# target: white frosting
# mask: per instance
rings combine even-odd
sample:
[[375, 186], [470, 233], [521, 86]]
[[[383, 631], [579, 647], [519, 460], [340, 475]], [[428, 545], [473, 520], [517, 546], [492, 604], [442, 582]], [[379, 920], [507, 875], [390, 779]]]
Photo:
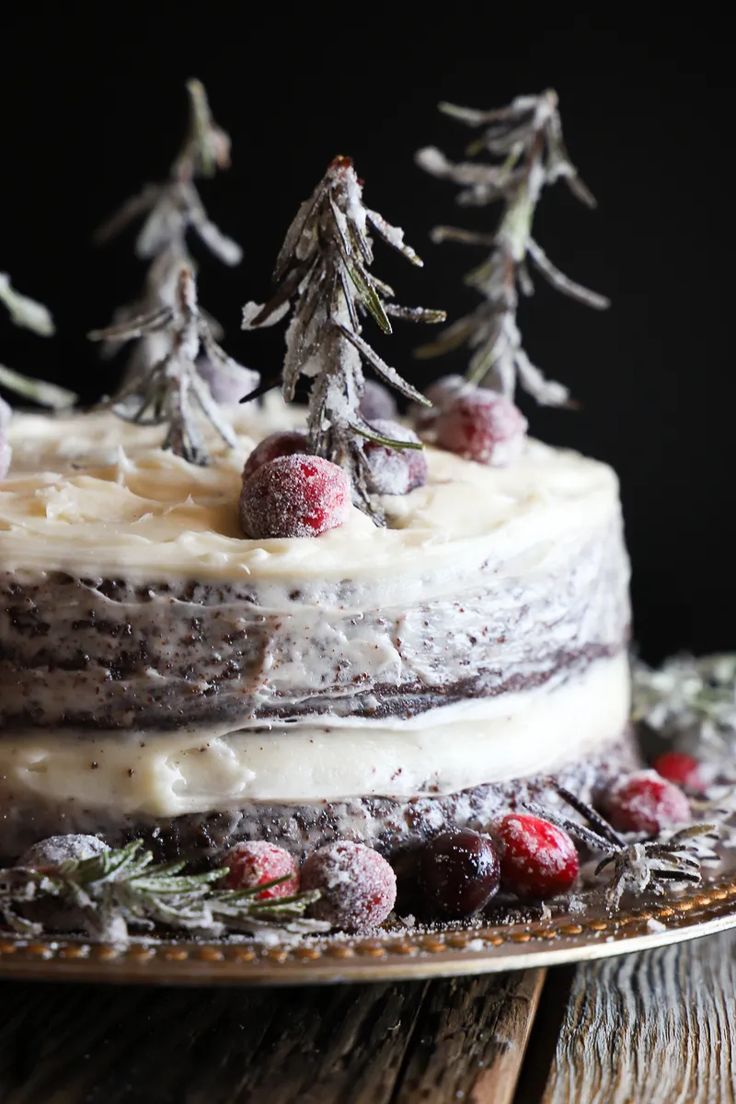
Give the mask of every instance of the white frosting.
[[11, 571], [63, 570], [78, 575], [242, 581], [273, 589], [260, 604], [279, 608], [282, 589], [302, 582], [328, 585], [349, 577], [357, 600], [362, 585], [370, 589], [374, 607], [422, 600], [469, 585], [491, 552], [502, 576], [554, 571], [593, 533], [606, 531], [618, 518], [617, 478], [608, 466], [529, 440], [520, 459], [508, 468], [491, 468], [428, 448], [429, 483], [407, 495], [384, 498], [389, 527], [381, 530], [355, 508], [346, 524], [316, 539], [248, 540], [240, 533], [237, 511], [242, 463], [256, 439], [298, 417], [273, 403], [265, 414], [243, 407], [232, 412], [241, 447], [232, 451], [216, 451], [212, 466], [200, 469], [158, 448], [162, 430], [132, 426], [105, 412], [57, 417], [16, 415], [10, 432], [15, 467], [0, 487], [0, 566]]
[[70, 802], [78, 806], [130, 815], [161, 817], [242, 807], [249, 803], [311, 802], [369, 795], [396, 797], [451, 793], [480, 784], [554, 771], [564, 764], [597, 751], [625, 728], [629, 705], [628, 663], [623, 655], [596, 661], [582, 674], [535, 689], [441, 708], [410, 721], [378, 722], [321, 719], [320, 728], [307, 722], [239, 732], [184, 728], [173, 734], [74, 734], [50, 731], [21, 735], [6, 732], [0, 740], [0, 801], [9, 804], [32, 800]]

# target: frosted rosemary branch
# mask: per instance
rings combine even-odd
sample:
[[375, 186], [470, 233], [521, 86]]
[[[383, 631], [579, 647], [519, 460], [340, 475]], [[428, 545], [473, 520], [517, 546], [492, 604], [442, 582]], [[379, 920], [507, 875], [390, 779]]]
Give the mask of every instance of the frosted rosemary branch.
[[606, 903], [609, 909], [616, 909], [625, 891], [641, 895], [649, 887], [661, 893], [669, 884], [687, 882], [699, 885], [701, 878], [701, 862], [714, 861], [719, 857], [711, 850], [719, 834], [718, 825], [707, 823], [692, 824], [672, 834], [632, 841], [623, 837], [595, 809], [558, 784], [556, 788], [562, 799], [585, 819], [582, 823], [534, 802], [525, 803], [525, 809], [562, 828], [590, 850], [603, 855], [594, 872], [595, 876], [605, 873], [607, 878]]
[[682, 655], [669, 658], [660, 669], [654, 670], [639, 662], [634, 665], [634, 694], [633, 717], [675, 744], [678, 749], [696, 754], [699, 759], [708, 759], [724, 767], [731, 767], [736, 746], [736, 653], [727, 653], [697, 657]]
[[[168, 179], [162, 183], [146, 185], [140, 193], [129, 200], [96, 232], [95, 241], [103, 245], [138, 220], [144, 219], [135, 244], [136, 256], [150, 262], [141, 296], [134, 302], [118, 309], [114, 315], [114, 323], [121, 323], [174, 302], [179, 271], [183, 263], [196, 270], [196, 265], [188, 246], [188, 235], [191, 230], [211, 252], [227, 265], [237, 265], [243, 256], [240, 246], [224, 234], [208, 216], [195, 183], [196, 178], [213, 175], [217, 169], [226, 169], [230, 163], [230, 138], [213, 120], [204, 87], [200, 81], [192, 79], [186, 85], [189, 96], [189, 127], [182, 147], [172, 164]], [[137, 375], [142, 369], [152, 367], [160, 357], [160, 343], [154, 339], [139, 343], [127, 369], [127, 379]], [[109, 355], [116, 351], [123, 339], [110, 339], [104, 352]], [[221, 328], [215, 323], [215, 333]]]
[[[46, 307], [37, 301], [18, 292], [13, 288], [7, 274], [0, 272], [0, 302], [7, 308], [11, 320], [15, 325], [29, 330], [41, 336], [52, 336], [55, 331], [52, 316]], [[23, 398], [29, 399], [41, 405], [58, 409], [73, 405], [77, 397], [72, 391], [49, 382], [29, 377], [1, 364], [0, 365], [0, 385], [14, 392]]]
[[[362, 188], [349, 157], [336, 157], [309, 199], [302, 204], [288, 231], [275, 266], [276, 293], [266, 306], [249, 302], [242, 313], [245, 330], [275, 323], [294, 307], [287, 331], [282, 387], [285, 400], [292, 401], [300, 376], [311, 379], [308, 427], [311, 451], [345, 467], [351, 478], [355, 504], [381, 524], [380, 508], [372, 493], [361, 439], [375, 434], [358, 411], [364, 387], [363, 363], [404, 396], [428, 406], [423, 396], [382, 359], [363, 336], [363, 320], [368, 314], [384, 334], [392, 333], [391, 317], [429, 323], [444, 321], [444, 311], [400, 307], [393, 303], [393, 289], [370, 272], [374, 260], [372, 237], [373, 232], [417, 266], [423, 262], [404, 240], [403, 232], [363, 204]], [[392, 447], [405, 447], [406, 442], [391, 441]]]
[[287, 897], [259, 899], [258, 894], [285, 879], [277, 879], [250, 889], [237, 890], [216, 888], [228, 871], [223, 868], [196, 874], [186, 873], [184, 861], [154, 865], [152, 853], [138, 839], [119, 849], [107, 849], [89, 858], [71, 859], [50, 867], [14, 867], [0, 871], [0, 915], [8, 927], [21, 934], [39, 934], [45, 929], [79, 927], [91, 938], [106, 941], [126, 941], [129, 927], [146, 930], [158, 926], [217, 936], [227, 931], [256, 932], [263, 927], [277, 925], [292, 931], [322, 931], [328, 926], [303, 919], [306, 907], [320, 896], [318, 890]]
[[430, 146], [417, 152], [417, 164], [433, 175], [461, 186], [457, 202], [463, 206], [482, 206], [499, 203], [502, 211], [492, 233], [477, 233], [451, 227], [438, 226], [431, 235], [436, 242], [452, 241], [491, 249], [486, 260], [466, 275], [466, 283], [479, 293], [483, 300], [475, 309], [446, 328], [437, 340], [418, 349], [417, 356], [430, 357], [466, 346], [470, 353], [468, 376], [472, 382], [491, 385], [512, 399], [517, 382], [541, 404], [562, 406], [570, 399], [567, 387], [545, 378], [525, 352], [517, 321], [518, 294], [530, 295], [534, 289], [529, 269], [534, 269], [559, 291], [591, 307], [603, 310], [610, 301], [570, 279], [555, 266], [532, 235], [534, 214], [544, 188], [562, 178], [577, 198], [592, 208], [596, 203], [571, 161], [565, 147], [556, 93], [550, 89], [539, 95], [518, 97], [502, 109], [482, 112], [445, 103], [439, 109], [468, 126], [483, 128], [481, 135], [468, 147], [468, 155], [487, 154], [488, 161], [450, 162], [439, 149]]
[[213, 397], [209, 386], [198, 370], [204, 364], [242, 373], [244, 391], [255, 384], [257, 375], [235, 362], [214, 339], [210, 327], [198, 308], [195, 276], [190, 268], [184, 264], [179, 270], [174, 301], [119, 325], [90, 332], [91, 340], [145, 340], [154, 335], [162, 337], [166, 350], [150, 369], [144, 366], [111, 401], [113, 411], [123, 419], [143, 425], [167, 425], [167, 431], [163, 446], [192, 463], [206, 465], [210, 459], [200, 423], [208, 421], [229, 447], [236, 445], [235, 435], [225, 414]]

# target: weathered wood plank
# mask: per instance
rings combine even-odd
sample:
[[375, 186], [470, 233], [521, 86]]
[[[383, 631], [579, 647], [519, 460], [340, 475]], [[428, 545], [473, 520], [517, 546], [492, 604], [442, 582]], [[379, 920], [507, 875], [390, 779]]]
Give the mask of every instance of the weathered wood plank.
[[414, 1042], [395, 1099], [397, 1104], [411, 1104], [415, 1101], [443, 1104], [448, 1101], [464, 1100], [477, 1104], [506, 1104], [512, 1100], [544, 979], [543, 969], [489, 977], [436, 982], [431, 985], [417, 1021]]
[[728, 934], [598, 963], [583, 964], [576, 971], [542, 1104], [732, 1104], [736, 1099], [736, 934]]
[[543, 976], [539, 972], [453, 981], [288, 990], [170, 990], [12, 983], [0, 984], [0, 1098], [4, 1104], [181, 1104], [291, 1104], [380, 1104], [459, 1099], [500, 1104], [511, 1099]]

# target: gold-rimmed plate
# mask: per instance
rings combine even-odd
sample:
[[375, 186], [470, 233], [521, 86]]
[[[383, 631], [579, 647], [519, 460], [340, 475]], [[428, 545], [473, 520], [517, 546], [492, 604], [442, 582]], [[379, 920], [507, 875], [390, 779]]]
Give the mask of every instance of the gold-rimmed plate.
[[593, 904], [580, 912], [526, 923], [427, 930], [393, 928], [370, 938], [337, 936], [307, 937], [295, 943], [234, 940], [213, 941], [150, 939], [133, 941], [128, 947], [92, 943], [76, 937], [26, 939], [0, 933], [0, 978], [83, 981], [103, 983], [213, 985], [286, 985], [421, 979], [495, 972], [575, 962], [626, 953], [708, 935], [736, 925], [736, 872], [729, 872], [665, 899], [658, 898], [621, 908], [611, 917]]

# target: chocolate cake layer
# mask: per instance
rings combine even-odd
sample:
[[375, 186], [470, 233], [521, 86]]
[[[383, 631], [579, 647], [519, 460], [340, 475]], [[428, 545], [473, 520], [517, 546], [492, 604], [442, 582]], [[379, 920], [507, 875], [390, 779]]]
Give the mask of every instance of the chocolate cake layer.
[[251, 803], [225, 812], [201, 813], [162, 819], [119, 815], [114, 809], [86, 809], [80, 804], [57, 804], [40, 801], [17, 802], [4, 810], [0, 846], [0, 862], [14, 861], [31, 844], [54, 833], [96, 833], [114, 846], [132, 838], [143, 838], [160, 858], [184, 858], [200, 864], [214, 864], [226, 849], [243, 839], [270, 840], [300, 856], [336, 838], [355, 839], [390, 855], [415, 847], [425, 838], [445, 828], [465, 826], [486, 830], [495, 817], [532, 801], [555, 809], [561, 802], [554, 783], [563, 784], [584, 801], [593, 801], [617, 776], [638, 766], [638, 754], [633, 734], [629, 731], [612, 741], [596, 756], [573, 762], [551, 775], [539, 775], [476, 786], [453, 794], [399, 800], [375, 797], [294, 804]]

